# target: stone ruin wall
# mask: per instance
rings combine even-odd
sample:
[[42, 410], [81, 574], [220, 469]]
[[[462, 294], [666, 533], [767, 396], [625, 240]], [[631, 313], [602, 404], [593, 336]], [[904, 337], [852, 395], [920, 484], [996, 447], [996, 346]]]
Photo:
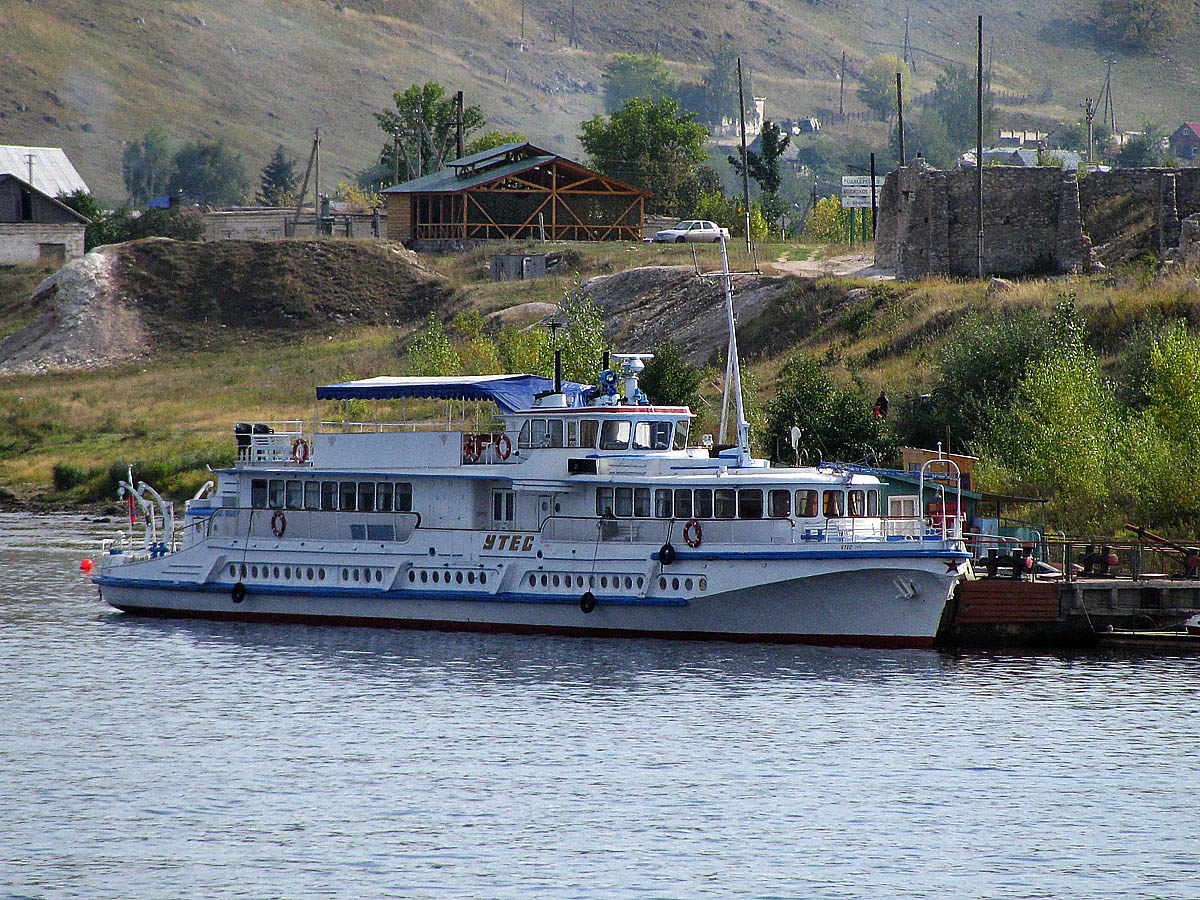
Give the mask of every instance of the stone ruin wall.
[[[994, 275], [1052, 274], [1086, 270], [1094, 266], [1093, 244], [1110, 249], [1113, 259], [1149, 251], [1163, 256], [1180, 243], [1180, 220], [1200, 212], [1200, 169], [1137, 169], [1090, 173], [1082, 178], [1059, 168], [992, 166], [984, 168], [985, 270]], [[880, 213], [875, 245], [876, 265], [894, 270], [900, 279], [913, 279], [932, 274], [975, 276], [978, 223], [975, 212], [976, 172], [972, 169], [940, 172], [919, 162], [889, 173], [880, 195]]]

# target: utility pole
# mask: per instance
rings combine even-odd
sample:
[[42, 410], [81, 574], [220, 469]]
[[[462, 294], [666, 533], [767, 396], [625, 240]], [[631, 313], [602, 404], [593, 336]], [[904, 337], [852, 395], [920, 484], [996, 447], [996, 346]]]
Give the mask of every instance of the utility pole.
[[1096, 112], [1096, 106], [1093, 98], [1089, 97], [1085, 99], [1085, 119], [1087, 124], [1088, 134], [1088, 163], [1093, 164], [1093, 122]]
[[576, 9], [575, 0], [571, 0], [570, 22], [569, 39], [569, 47], [576, 47]]
[[522, 45], [522, 49], [524, 49], [525, 33], [525, 0], [521, 0], [521, 21], [520, 40]]
[[845, 81], [846, 59], [846, 53], [843, 49], [841, 59], [841, 72], [839, 94], [839, 118], [844, 116], [844, 91]]
[[905, 18], [905, 33], [904, 38], [903, 61], [907, 63], [911, 71], [915, 74], [916, 70], [915, 63], [915, 58], [912, 52], [910, 38], [910, 8], [906, 5]]
[[393, 184], [399, 184], [400, 138], [398, 131], [393, 134]]
[[456, 145], [457, 159], [461, 159], [464, 155], [464, 95], [462, 90], [456, 91], [455, 103], [456, 125]]
[[984, 248], [983, 157], [983, 15], [978, 15], [977, 65], [977, 156], [976, 160], [977, 180], [977, 210], [978, 222], [977, 245], [977, 273], [980, 280], [984, 277]]
[[739, 118], [740, 123], [743, 193], [745, 213], [745, 233], [747, 251], [748, 255], [753, 254], [750, 227], [748, 156], [746, 134], [745, 109], [741, 60], [739, 56], [737, 63], [738, 78]]
[[877, 219], [877, 204], [876, 181], [876, 162], [875, 153], [871, 151], [870, 156], [871, 201], [872, 215], [872, 240], [874, 239]]
[[896, 72], [896, 89], [898, 120], [898, 136], [899, 164], [902, 168], [906, 163], [904, 133], [903, 110], [902, 83], [902, 73]]

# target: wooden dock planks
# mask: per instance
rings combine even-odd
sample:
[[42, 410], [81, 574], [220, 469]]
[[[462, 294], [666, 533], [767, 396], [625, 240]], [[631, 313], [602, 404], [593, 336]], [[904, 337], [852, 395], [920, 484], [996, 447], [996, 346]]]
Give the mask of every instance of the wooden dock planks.
[[958, 608], [955, 621], [960, 624], [1005, 624], [1057, 622], [1060, 616], [1059, 585], [1052, 583], [1041, 583], [996, 579], [983, 579], [963, 582], [958, 587]]

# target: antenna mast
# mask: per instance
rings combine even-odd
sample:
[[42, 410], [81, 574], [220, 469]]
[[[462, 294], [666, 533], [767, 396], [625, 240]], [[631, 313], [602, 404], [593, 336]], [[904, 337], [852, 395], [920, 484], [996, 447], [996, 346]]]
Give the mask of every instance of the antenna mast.
[[[750, 459], [749, 436], [749, 424], [746, 419], [744, 410], [742, 386], [736, 339], [736, 327], [729, 268], [725, 241], [723, 236], [720, 241], [722, 260], [722, 279], [726, 306], [727, 322], [729, 332], [727, 372], [732, 372], [732, 378], [737, 426], [738, 466], [745, 466]], [[727, 405], [730, 383], [727, 377], [725, 387], [725, 400], [723, 408]], [[724, 433], [724, 421], [721, 432]]]

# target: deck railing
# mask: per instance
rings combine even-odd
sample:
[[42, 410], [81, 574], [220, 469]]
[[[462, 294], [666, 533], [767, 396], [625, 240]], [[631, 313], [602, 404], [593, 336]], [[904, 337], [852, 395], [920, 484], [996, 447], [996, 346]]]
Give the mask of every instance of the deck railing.
[[[941, 524], [918, 517], [863, 518], [837, 517], [810, 519], [695, 519], [699, 527], [688, 525], [693, 520], [552, 516], [542, 526], [543, 538], [550, 541], [590, 543], [609, 543], [614, 542], [656, 544], [669, 541], [677, 545], [699, 538], [699, 543], [764, 545], [787, 544], [943, 540]], [[948, 539], [958, 540], [962, 533], [959, 522], [947, 523]]]

